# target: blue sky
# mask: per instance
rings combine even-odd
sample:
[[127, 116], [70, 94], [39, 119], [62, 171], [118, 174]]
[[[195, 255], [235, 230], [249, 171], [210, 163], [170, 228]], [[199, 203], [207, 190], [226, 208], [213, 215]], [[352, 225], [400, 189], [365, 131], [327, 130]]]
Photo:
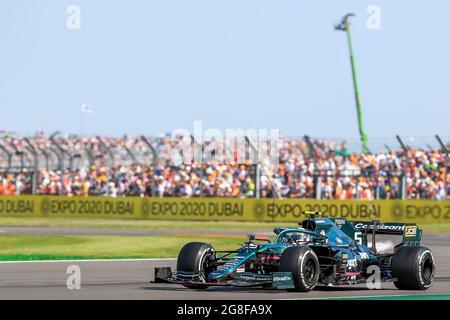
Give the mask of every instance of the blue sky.
[[[450, 46], [449, 1], [397, 0], [335, 0], [309, 1], [287, 0], [215, 0], [105, 1], [4, 0], [0, 2], [0, 128], [28, 134], [40, 129], [49, 132], [59, 130], [70, 133], [129, 134], [157, 134], [179, 128], [193, 129], [194, 120], [203, 121], [204, 128], [276, 128], [286, 135], [299, 136], [306, 133], [313, 136], [357, 138], [356, 114], [345, 33], [334, 31], [333, 26], [344, 13], [353, 12], [357, 15], [353, 22], [353, 34], [366, 130], [369, 137], [390, 137], [396, 134], [417, 136], [450, 135]], [[81, 30], [70, 30], [66, 27], [67, 7], [72, 4], [81, 7]], [[381, 30], [371, 30], [366, 27], [367, 7], [374, 4], [381, 8]], [[82, 103], [93, 105], [94, 113], [83, 116], [80, 111]]]

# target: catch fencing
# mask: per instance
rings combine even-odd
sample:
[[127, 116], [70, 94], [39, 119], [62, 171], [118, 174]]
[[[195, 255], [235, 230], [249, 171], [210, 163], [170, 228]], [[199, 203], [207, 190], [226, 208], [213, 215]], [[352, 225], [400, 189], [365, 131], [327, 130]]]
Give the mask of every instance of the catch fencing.
[[[0, 138], [0, 175], [22, 174], [26, 176], [27, 187], [23, 193], [28, 194], [38, 194], [38, 186], [40, 181], [42, 170], [57, 172], [76, 172], [93, 166], [106, 168], [109, 179], [117, 169], [118, 165], [127, 167], [136, 165], [148, 167], [155, 172], [155, 168], [165, 164], [163, 138], [148, 138], [144, 136], [115, 139], [110, 137], [95, 136], [89, 137], [65, 137], [58, 131], [48, 137], [41, 136], [27, 137], [6, 137]], [[269, 177], [266, 173], [267, 169], [260, 163], [249, 166], [248, 171], [251, 178], [255, 183], [255, 192], [251, 195], [257, 198], [273, 197], [278, 198], [295, 198], [295, 196], [286, 195], [278, 185], [277, 178]], [[442, 137], [437, 136], [417, 142], [410, 139], [403, 140], [399, 136], [387, 143], [387, 139], [383, 137], [385, 151], [390, 152], [397, 149], [401, 152], [407, 152], [410, 147], [420, 147], [431, 150], [440, 150], [446, 154], [445, 172], [449, 172], [449, 147], [442, 141], [448, 141], [448, 137]], [[389, 195], [380, 187], [375, 185], [372, 197], [376, 199], [407, 199], [405, 170], [386, 177], [389, 181]], [[313, 175], [314, 186], [306, 197], [316, 199], [323, 199], [328, 197], [323, 193], [325, 181], [331, 177], [337, 179], [349, 177], [356, 181], [360, 178], [370, 178], [376, 182], [377, 177], [370, 173], [352, 173], [346, 176], [329, 175], [316, 171]], [[302, 152], [304, 156], [316, 161], [315, 155], [324, 151], [319, 149], [321, 139], [316, 139], [319, 143], [312, 143], [311, 137], [305, 136], [301, 138], [288, 138], [294, 141], [303, 141], [306, 148]], [[148, 194], [152, 196], [167, 196], [163, 194], [158, 194], [157, 175], [153, 173]], [[261, 181], [263, 177], [272, 182], [273, 189], [268, 197], [261, 193]], [[203, 197], [210, 196], [201, 188], [197, 196]], [[351, 197], [357, 199], [364, 198], [357, 193]], [[378, 151], [379, 145], [370, 146], [374, 151]], [[350, 145], [356, 144], [349, 141]], [[206, 175], [202, 170], [201, 175]]]

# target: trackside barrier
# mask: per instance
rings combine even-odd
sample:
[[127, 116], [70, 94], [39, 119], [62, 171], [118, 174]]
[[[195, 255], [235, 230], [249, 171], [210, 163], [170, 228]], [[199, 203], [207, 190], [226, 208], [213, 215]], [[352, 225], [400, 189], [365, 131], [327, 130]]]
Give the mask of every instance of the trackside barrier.
[[328, 200], [265, 199], [205, 198], [130, 198], [81, 197], [47, 196], [0, 196], [0, 216], [97, 218], [165, 220], [241, 221], [290, 222], [297, 222], [303, 219], [302, 211], [321, 211], [324, 217], [344, 217], [350, 219], [368, 221], [374, 219], [385, 221], [404, 221], [422, 223], [450, 223], [450, 200], [437, 201], [431, 200], [377, 200], [373, 201], [353, 200], [348, 201]]

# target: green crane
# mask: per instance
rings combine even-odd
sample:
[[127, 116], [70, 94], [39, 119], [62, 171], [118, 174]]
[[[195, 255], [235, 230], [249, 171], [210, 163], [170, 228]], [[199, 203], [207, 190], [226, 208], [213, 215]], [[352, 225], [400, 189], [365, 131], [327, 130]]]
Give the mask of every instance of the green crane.
[[357, 111], [358, 122], [360, 137], [362, 144], [362, 152], [365, 153], [369, 151], [367, 146], [368, 138], [367, 134], [366, 134], [364, 129], [360, 98], [359, 93], [358, 82], [356, 68], [355, 60], [353, 52], [352, 40], [351, 35], [351, 25], [349, 19], [351, 17], [355, 14], [349, 13], [343, 17], [341, 23], [335, 26], [336, 30], [346, 31], [350, 55], [350, 60], [352, 69], [352, 73], [354, 89]]

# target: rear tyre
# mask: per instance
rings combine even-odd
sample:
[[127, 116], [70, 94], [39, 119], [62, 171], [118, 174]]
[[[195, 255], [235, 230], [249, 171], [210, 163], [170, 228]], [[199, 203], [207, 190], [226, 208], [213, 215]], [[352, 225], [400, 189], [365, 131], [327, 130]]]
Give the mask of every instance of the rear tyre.
[[399, 248], [394, 254], [392, 265], [393, 276], [397, 278], [397, 281], [394, 281], [394, 285], [399, 289], [404, 290], [425, 290], [429, 288], [434, 280], [435, 270], [435, 261], [430, 249], [423, 247], [415, 247], [405, 246]]
[[[211, 244], [199, 242], [191, 242], [184, 245], [180, 252], [178, 256], [177, 263], [177, 272], [183, 272], [196, 273], [200, 274], [200, 280], [206, 281], [206, 277], [209, 272], [213, 271], [213, 268], [210, 267], [210, 262], [214, 259], [215, 255], [215, 251]], [[205, 289], [210, 286], [206, 284], [186, 284], [185, 287], [192, 289]]]
[[293, 276], [293, 280], [295, 288], [293, 291], [309, 292], [317, 285], [320, 272], [319, 262], [317, 256], [311, 248], [304, 246], [294, 246], [286, 249], [282, 254], [280, 261], [280, 265], [279, 272], [291, 272]]

